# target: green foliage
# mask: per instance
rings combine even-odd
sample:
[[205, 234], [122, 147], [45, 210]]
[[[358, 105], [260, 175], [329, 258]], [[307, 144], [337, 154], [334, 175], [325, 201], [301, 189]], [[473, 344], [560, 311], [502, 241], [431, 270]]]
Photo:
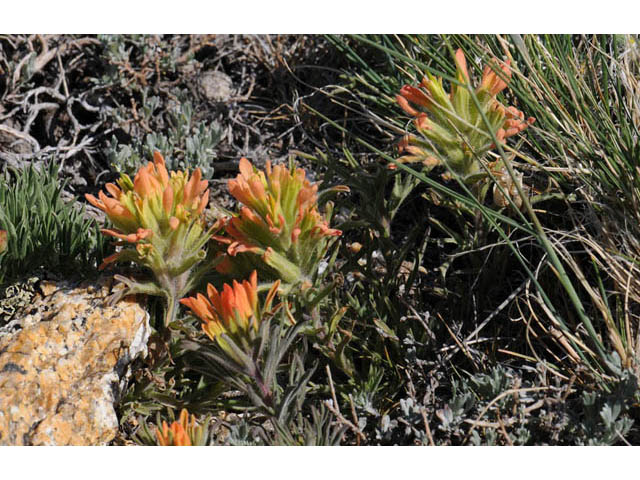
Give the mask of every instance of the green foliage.
[[102, 59], [104, 70], [101, 76], [91, 79], [95, 84], [108, 92], [107, 101], [111, 106], [99, 112], [117, 133], [110, 136], [110, 141], [106, 148], [110, 166], [119, 173], [133, 174], [157, 150], [165, 155], [168, 170], [179, 170], [200, 168], [205, 178], [210, 179], [213, 175], [213, 163], [216, 158], [215, 150], [224, 133], [218, 123], [211, 119], [209, 113], [197, 104], [194, 108], [192, 82], [194, 59], [190, 50], [185, 51], [185, 40], [175, 36], [169, 43], [154, 35], [101, 35], [97, 38], [103, 43]]
[[[143, 139], [134, 138], [131, 144], [121, 144], [114, 135], [109, 146], [111, 166], [118, 172], [132, 175], [145, 163], [144, 159], [151, 158], [154, 151], [159, 151], [166, 155], [167, 168], [174, 171], [187, 169], [191, 171], [200, 168], [204, 178], [210, 179], [213, 175], [213, 163], [216, 157], [215, 149], [222, 137], [222, 132], [219, 126], [214, 123], [209, 124], [197, 123], [193, 116], [193, 107], [190, 101], [186, 100], [186, 92], [183, 92], [180, 100], [167, 114], [168, 127], [164, 133], [152, 132], [145, 135]], [[160, 104], [159, 98], [155, 96], [147, 97], [147, 90], [142, 90], [142, 104], [140, 114], [145, 122], [150, 123], [153, 116]]]
[[[486, 363], [499, 366], [487, 373], [473, 374], [467, 384], [451, 385], [452, 400], [438, 410], [441, 424], [431, 432], [436, 441], [457, 443], [624, 442], [623, 436], [607, 437], [613, 430], [635, 435], [628, 422], [631, 407], [598, 406], [592, 416], [598, 427], [577, 431], [561, 425], [571, 414], [559, 408], [538, 418], [526, 407], [508, 427], [508, 437], [499, 429], [500, 418], [480, 419], [493, 427], [470, 429], [469, 422], [513, 381], [500, 370], [505, 351], [531, 369], [531, 363], [581, 379], [578, 391], [609, 395], [637, 360], [637, 349], [629, 340], [637, 335], [636, 271], [637, 246], [635, 226], [618, 220], [638, 215], [633, 190], [626, 183], [638, 176], [631, 172], [638, 134], [632, 131], [637, 111], [630, 99], [635, 90], [635, 44], [623, 38], [554, 36], [513, 36], [509, 42], [495, 36], [331, 36], [331, 40], [353, 65], [342, 73], [346, 88], [329, 90], [332, 103], [343, 106], [345, 114], [369, 119], [350, 129], [341, 119], [313, 109], [317, 116], [345, 136], [344, 160], [319, 154], [331, 180], [347, 184], [355, 195], [335, 207], [346, 219], [341, 226], [346, 237], [360, 246], [355, 254], [341, 251], [346, 282], [342, 294], [350, 308], [342, 322], [357, 319], [352, 335], [358, 351], [357, 371], [361, 374], [374, 359], [385, 367], [382, 391], [371, 397], [368, 413], [355, 407], [366, 419], [375, 410], [383, 414], [365, 422], [378, 425], [375, 438], [383, 442], [429, 441], [425, 426], [436, 413], [414, 393], [394, 390], [397, 369], [443, 362], [455, 372], [464, 367], [476, 372]], [[506, 48], [514, 70], [507, 100], [538, 120], [515, 146], [506, 145], [498, 151], [503, 173], [494, 180], [494, 200], [497, 190], [508, 203], [488, 206], [483, 195], [456, 179], [442, 182], [430, 174], [399, 165], [395, 174], [383, 174], [371, 155], [391, 164], [397, 155], [388, 145], [407, 132], [393, 101], [403, 83], [417, 83], [423, 71], [452, 79], [455, 66], [447, 58], [457, 47], [479, 60], [468, 65], [472, 77], [491, 58], [505, 59]], [[407, 259], [412, 259], [410, 280], [420, 279], [420, 267], [439, 273], [424, 283], [403, 288], [400, 274], [379, 278]], [[418, 368], [409, 368], [410, 384], [441, 381]], [[363, 394], [360, 381], [341, 387], [354, 398]], [[467, 343], [483, 330], [487, 347], [473, 348]], [[576, 411], [583, 412], [586, 405], [573, 392], [570, 397]], [[428, 237], [421, 236], [414, 213], [420, 211]], [[548, 386], [548, 379], [531, 380], [530, 389]], [[456, 354], [439, 355], [436, 351], [448, 343]], [[385, 406], [384, 394], [399, 403], [400, 409]], [[503, 408], [510, 409], [507, 395], [496, 408], [504, 417]], [[437, 311], [442, 322], [434, 322], [428, 311]], [[623, 304], [621, 298], [632, 298], [631, 304]], [[394, 196], [401, 200], [394, 211]], [[426, 202], [415, 202], [419, 193]], [[580, 168], [588, 160], [591, 169]], [[531, 335], [532, 321], [537, 335]]]
[[108, 247], [95, 222], [84, 219], [84, 211], [74, 202], [67, 203], [60, 197], [65, 184], [58, 181], [58, 167], [52, 161], [47, 168], [39, 172], [31, 166], [21, 171], [7, 171], [0, 179], [0, 227], [8, 232], [7, 241], [7, 249], [0, 257], [0, 282], [5, 282], [22, 276], [40, 267], [51, 271], [65, 273], [82, 271], [87, 272], [94, 271], [102, 261]]
[[[243, 393], [249, 404], [245, 407], [258, 413], [259, 424], [253, 424], [263, 442], [274, 445], [333, 445], [339, 442], [344, 432], [344, 428], [331, 426], [332, 417], [322, 405], [319, 409], [313, 406], [305, 413], [303, 405], [308, 394], [314, 390], [309, 383], [318, 365], [305, 365], [309, 360], [304, 343], [300, 344], [299, 333], [304, 324], [300, 323], [293, 327], [284, 327], [282, 323], [278, 324], [274, 321], [264, 320], [257, 334], [245, 349], [226, 334], [224, 340], [234, 353], [232, 357], [216, 343], [207, 340], [197, 343], [186, 341], [185, 347], [194, 351], [194, 369], [206, 378], [223, 382], [230, 387]], [[263, 422], [268, 419], [269, 429]]]

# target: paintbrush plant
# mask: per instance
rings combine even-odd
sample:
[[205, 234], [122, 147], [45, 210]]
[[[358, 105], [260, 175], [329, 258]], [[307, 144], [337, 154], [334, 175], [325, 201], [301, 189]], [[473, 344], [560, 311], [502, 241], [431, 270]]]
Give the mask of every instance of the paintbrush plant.
[[456, 82], [451, 82], [451, 91], [448, 95], [443, 88], [443, 79], [428, 72], [418, 87], [407, 85], [403, 86], [396, 98], [402, 109], [414, 118], [413, 122], [418, 134], [405, 136], [400, 143], [401, 156], [399, 162], [420, 162], [430, 168], [443, 164], [467, 181], [475, 180], [475, 175], [483, 171], [480, 162], [488, 151], [495, 147], [494, 138], [500, 142], [522, 131], [534, 122], [534, 118], [525, 119], [524, 114], [513, 106], [505, 107], [495, 97], [506, 88], [511, 77], [510, 60], [505, 63], [496, 61], [485, 67], [480, 85], [475, 90], [475, 100], [472, 95], [471, 81], [463, 51], [459, 48], [455, 54], [456, 68]]
[[122, 174], [116, 185], [111, 182], [105, 186], [109, 196], [100, 190], [98, 198], [88, 194], [86, 198], [91, 204], [104, 211], [115, 228], [101, 230], [104, 234], [115, 237], [121, 247], [120, 251], [107, 258], [100, 268], [112, 262], [133, 262], [152, 271], [155, 280], [143, 283], [119, 275], [115, 277], [125, 284], [126, 288], [111, 300], [116, 300], [123, 295], [141, 293], [163, 297], [167, 304], [165, 326], [173, 321], [177, 307], [177, 301], [193, 289], [202, 271], [212, 267], [200, 264], [206, 257], [205, 246], [215, 226], [208, 230], [205, 225], [203, 212], [209, 199], [208, 181], [202, 180], [200, 170], [196, 169], [191, 176], [186, 172], [168, 172], [163, 158], [159, 152], [154, 152], [154, 161], [140, 168], [133, 181], [126, 174]]
[[158, 446], [202, 446], [207, 445], [208, 429], [206, 426], [200, 425], [196, 422], [195, 414], [190, 416], [187, 410], [183, 409], [180, 414], [179, 419], [170, 425], [165, 421], [162, 422], [162, 429], [156, 428], [156, 441]]
[[[304, 321], [292, 326], [286, 322], [285, 309], [280, 310], [282, 303], [273, 306], [280, 283], [277, 279], [273, 284], [258, 285], [257, 271], [253, 271], [247, 280], [224, 285], [221, 291], [208, 284], [206, 296], [202, 294], [180, 300], [202, 321], [202, 329], [211, 341], [194, 341], [185, 339], [181, 343], [182, 347], [194, 352], [195, 368], [205, 378], [225, 384], [231, 389], [242, 393], [253, 406], [253, 411], [267, 418], [273, 428], [274, 435], [287, 445], [299, 443], [299, 436], [291, 433], [299, 429], [294, 424], [300, 419], [298, 410], [309, 390], [307, 386], [317, 367], [317, 362], [306, 363], [300, 349], [291, 347], [305, 342], [296, 342], [304, 327]], [[274, 317], [279, 310], [283, 315], [278, 319]], [[258, 291], [267, 289], [263, 297]]]
[[258, 295], [257, 273], [254, 269], [249, 279], [240, 283], [234, 280], [232, 285], [225, 284], [221, 292], [209, 283], [207, 287], [207, 297], [199, 293], [194, 297], [181, 299], [180, 303], [188, 307], [202, 322], [202, 329], [209, 338], [217, 343], [224, 352], [232, 358], [239, 361], [237, 352], [233, 346], [240, 346], [248, 350], [262, 321], [266, 315], [275, 313], [271, 307], [280, 283], [278, 280], [272, 284], [262, 306], [259, 305]]
[[341, 235], [341, 231], [329, 227], [328, 220], [319, 213], [317, 202], [318, 186], [307, 179], [303, 169], [277, 165], [272, 167], [269, 161], [266, 165], [266, 173], [255, 168], [246, 158], [240, 160], [240, 174], [228, 183], [229, 191], [242, 205], [239, 212], [224, 220], [224, 234], [213, 238], [227, 246], [224, 258], [216, 267], [219, 272], [243, 279], [251, 270], [256, 269], [291, 286], [298, 285], [304, 288], [311, 286], [319, 264], [329, 247], [331, 238]]

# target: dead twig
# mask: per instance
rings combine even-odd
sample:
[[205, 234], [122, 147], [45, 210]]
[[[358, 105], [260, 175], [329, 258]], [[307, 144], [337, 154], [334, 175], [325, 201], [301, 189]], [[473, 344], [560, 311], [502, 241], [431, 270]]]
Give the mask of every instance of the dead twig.
[[421, 408], [421, 413], [423, 420], [425, 428], [425, 432], [429, 441], [429, 445], [431, 446], [435, 446], [435, 443], [433, 438], [428, 420], [426, 414], [426, 410], [425, 408]]
[[358, 442], [361, 440], [366, 440], [366, 438], [360, 429], [353, 423], [344, 417], [340, 411], [339, 406], [336, 395], [331, 373], [329, 366], [327, 364], [326, 369], [331, 393], [332, 397], [332, 401], [328, 400], [324, 402], [328, 409], [335, 415], [339, 422], [346, 426], [350, 429], [356, 434], [358, 438]]

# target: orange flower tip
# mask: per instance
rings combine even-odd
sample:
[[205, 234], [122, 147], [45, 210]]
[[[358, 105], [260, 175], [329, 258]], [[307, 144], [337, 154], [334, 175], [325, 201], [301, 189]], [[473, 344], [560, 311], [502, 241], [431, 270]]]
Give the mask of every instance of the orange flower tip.
[[86, 200], [94, 206], [98, 208], [103, 210], [105, 205], [94, 196], [90, 194], [85, 194], [85, 196]]
[[260, 253], [260, 248], [256, 247], [249, 246], [236, 241], [234, 242], [228, 247], [227, 252], [230, 256], [235, 256], [239, 253], [249, 252], [254, 253]]
[[262, 257], [264, 261], [268, 261], [273, 255], [274, 251], [271, 247], [268, 247]]
[[420, 113], [415, 120], [415, 124], [417, 128], [425, 130], [429, 130], [433, 127], [430, 126], [430, 121], [428, 117], [425, 113]]
[[455, 55], [460, 72], [463, 74], [463, 78], [458, 80], [466, 81], [464, 82], [469, 82], [469, 78], [466, 59], [463, 51], [460, 47], [456, 52]]
[[212, 235], [212, 239], [224, 244], [228, 244], [232, 243], [232, 240], [226, 237], [216, 235]]
[[121, 191], [115, 184], [111, 183], [107, 183], [104, 188], [110, 193], [112, 197], [116, 198], [116, 199], [120, 197]]
[[169, 221], [169, 225], [172, 230], [176, 230], [178, 227], [180, 222], [179, 221], [176, 217], [172, 216]]
[[153, 234], [153, 230], [149, 229], [138, 228], [138, 229], [135, 235], [136, 235], [137, 239], [141, 239], [150, 238]]
[[237, 197], [237, 195], [241, 189], [240, 185], [236, 179], [229, 179], [227, 183], [227, 187], [229, 191], [232, 196]]
[[200, 168], [199, 167], [194, 170], [192, 177], [192, 179], [194, 187], [200, 185], [201, 181], [202, 175]]
[[202, 213], [208, 204], [209, 202], [209, 190], [206, 190], [203, 195], [200, 201], [200, 204], [198, 208], [198, 213]]
[[101, 229], [100, 228], [100, 232], [105, 235], [108, 235], [120, 238], [120, 237], [124, 235], [116, 231], [109, 229], [103, 229], [105, 228]]
[[250, 162], [247, 158], [243, 157], [240, 159], [239, 166], [239, 170], [241, 175], [246, 178], [250, 177], [253, 173], [253, 168]]
[[[217, 289], [210, 283], [208, 283], [207, 286], [207, 293], [210, 299], [214, 299], [215, 298], [219, 295]], [[228, 260], [228, 258], [225, 258], [225, 260]]]
[[134, 189], [140, 196], [145, 197], [151, 193], [152, 189], [151, 181], [147, 169], [141, 168], [134, 178]]
[[408, 100], [404, 97], [401, 95], [396, 95], [396, 100], [401, 108], [408, 114], [411, 116], [416, 116], [421, 112], [419, 112], [410, 106]]
[[[260, 223], [260, 219], [252, 210], [245, 206], [243, 206], [240, 211], [241, 218], [242, 217], [254, 223]], [[267, 217], [267, 222], [271, 225], [273, 225], [273, 222], [271, 220], [269, 214]], [[233, 221], [232, 221], [232, 223], [238, 223]], [[237, 220], [237, 216], [236, 218], [233, 220]]]
[[430, 167], [432, 166], [436, 166], [440, 163], [435, 157], [431, 156], [424, 160], [423, 163], [424, 165]]
[[235, 257], [238, 252], [239, 246], [239, 242], [236, 241], [236, 242], [231, 243], [227, 249], [228, 256], [229, 255]]
[[296, 243], [301, 232], [301, 230], [300, 228], [296, 228], [292, 231], [291, 238], [292, 243]]
[[120, 253], [116, 253], [109, 256], [103, 260], [102, 264], [98, 267], [99, 271], [101, 271], [105, 269], [109, 264], [115, 262], [120, 255]]
[[153, 155], [154, 161], [155, 164], [164, 166], [165, 164], [165, 162], [162, 154], [158, 151], [154, 151]]
[[[265, 164], [265, 168], [267, 176], [267, 177], [271, 178], [272, 176], [272, 164], [270, 160], [267, 160]], [[280, 171], [278, 166], [276, 166], [276, 171]]]

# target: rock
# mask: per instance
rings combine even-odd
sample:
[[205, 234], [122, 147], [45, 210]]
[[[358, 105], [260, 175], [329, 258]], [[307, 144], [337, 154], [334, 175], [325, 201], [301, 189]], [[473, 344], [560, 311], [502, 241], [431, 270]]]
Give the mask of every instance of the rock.
[[200, 87], [204, 96], [212, 103], [223, 103], [229, 101], [232, 96], [232, 81], [230, 77], [224, 73], [219, 71], [204, 71], [199, 79]]
[[118, 429], [118, 421], [114, 408], [126, 381], [127, 367], [132, 360], [141, 355], [146, 355], [146, 345], [150, 331], [148, 314], [133, 297], [127, 297], [112, 307], [106, 306], [105, 301], [109, 293], [110, 280], [102, 280], [96, 285], [61, 283], [42, 282], [30, 305], [17, 313], [10, 322], [0, 328], [0, 445], [105, 445], [114, 438]]

